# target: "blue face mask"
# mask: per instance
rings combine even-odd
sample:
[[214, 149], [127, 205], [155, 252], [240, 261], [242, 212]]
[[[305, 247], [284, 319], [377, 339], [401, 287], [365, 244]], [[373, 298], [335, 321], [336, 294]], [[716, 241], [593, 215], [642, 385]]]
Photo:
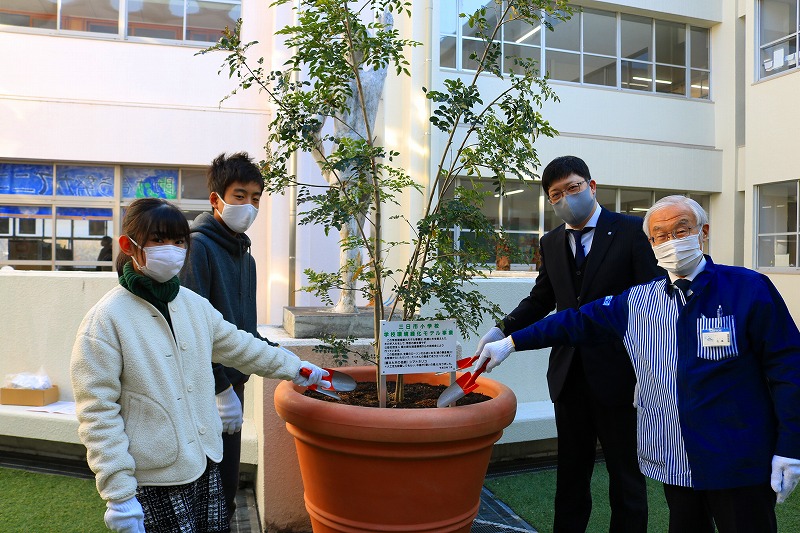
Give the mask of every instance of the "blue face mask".
[[571, 226], [578, 226], [588, 219], [595, 207], [595, 200], [591, 188], [587, 185], [583, 191], [575, 194], [563, 196], [559, 201], [552, 205], [555, 213], [558, 217]]

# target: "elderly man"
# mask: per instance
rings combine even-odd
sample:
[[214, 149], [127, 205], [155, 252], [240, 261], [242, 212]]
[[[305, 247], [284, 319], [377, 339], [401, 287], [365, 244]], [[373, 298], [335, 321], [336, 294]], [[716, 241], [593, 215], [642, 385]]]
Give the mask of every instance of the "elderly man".
[[664, 483], [664, 492], [670, 511], [670, 532], [714, 532], [715, 523], [720, 532], [776, 532], [775, 502], [782, 502], [800, 481], [800, 334], [781, 296], [766, 276], [741, 267], [717, 265], [700, 250], [709, 230], [706, 212], [694, 201], [682, 196], [668, 196], [649, 208], [643, 226], [659, 264], [669, 275], [632, 287], [620, 295], [602, 298], [577, 309], [567, 309], [484, 347], [476, 365], [487, 364], [487, 371], [501, 363], [510, 353], [558, 344], [577, 343], [603, 335], [623, 339], [639, 384], [634, 398], [638, 413], [638, 450], [640, 470], [647, 476]]

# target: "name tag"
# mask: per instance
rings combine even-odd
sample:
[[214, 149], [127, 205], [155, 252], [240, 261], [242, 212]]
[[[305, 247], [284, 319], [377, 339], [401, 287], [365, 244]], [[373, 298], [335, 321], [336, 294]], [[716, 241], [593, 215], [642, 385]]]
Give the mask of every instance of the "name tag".
[[701, 330], [701, 339], [703, 347], [725, 347], [731, 345], [731, 332], [729, 328], [710, 328]]

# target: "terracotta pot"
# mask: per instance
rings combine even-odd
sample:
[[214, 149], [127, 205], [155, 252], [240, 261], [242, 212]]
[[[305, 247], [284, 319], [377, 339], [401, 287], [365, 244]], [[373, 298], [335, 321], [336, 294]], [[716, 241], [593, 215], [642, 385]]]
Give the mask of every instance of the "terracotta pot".
[[[481, 489], [494, 444], [514, 418], [516, 410], [516, 396], [507, 386], [480, 376], [478, 392], [491, 396], [492, 400], [472, 405], [444, 408], [412, 409], [381, 409], [325, 402], [301, 395], [302, 389], [287, 381], [278, 386], [274, 395], [276, 411], [294, 437], [304, 486], [305, 502], [315, 533], [332, 532], [365, 533], [388, 532], [414, 532], [418, 533], [469, 532], [479, 507]], [[360, 381], [373, 381], [376, 375], [374, 367], [351, 367], [340, 369]], [[420, 374], [406, 376], [406, 382], [449, 384], [447, 375]]]

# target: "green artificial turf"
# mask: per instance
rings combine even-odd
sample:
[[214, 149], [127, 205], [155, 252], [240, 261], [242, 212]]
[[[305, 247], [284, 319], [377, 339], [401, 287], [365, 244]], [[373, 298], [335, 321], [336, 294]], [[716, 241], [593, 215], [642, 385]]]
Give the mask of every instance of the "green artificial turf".
[[[552, 528], [556, 473], [554, 469], [539, 471], [486, 479], [485, 485], [496, 497], [507, 505], [518, 515], [540, 533], [552, 533]], [[610, 512], [608, 500], [608, 475], [604, 464], [596, 464], [591, 484], [593, 507], [587, 531], [592, 532], [608, 531]], [[649, 513], [648, 532], [661, 533], [668, 531], [668, 512], [661, 483], [647, 478], [648, 504]], [[777, 505], [776, 510], [779, 532], [793, 532], [800, 531], [800, 494], [793, 493], [785, 503]]]
[[108, 532], [103, 520], [105, 504], [96, 491], [94, 480], [59, 475], [35, 473], [7, 468], [0, 468], [0, 530], [4, 533], [104, 533]]

